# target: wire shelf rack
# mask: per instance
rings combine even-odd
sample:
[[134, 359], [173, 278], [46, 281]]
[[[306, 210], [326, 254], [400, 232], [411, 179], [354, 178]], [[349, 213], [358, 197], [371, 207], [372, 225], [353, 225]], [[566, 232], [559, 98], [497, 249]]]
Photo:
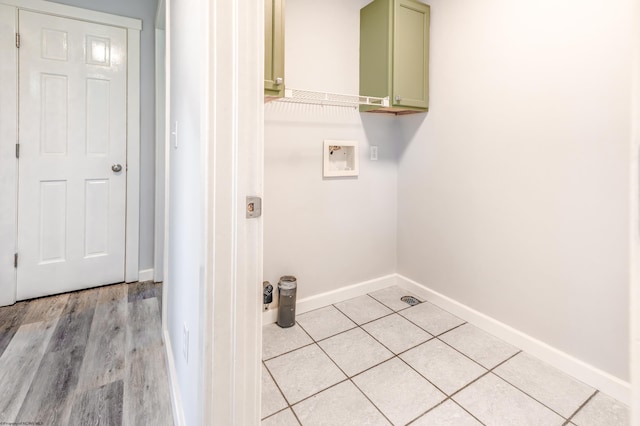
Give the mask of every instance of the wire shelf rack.
[[389, 97], [384, 98], [368, 96], [339, 94], [324, 92], [319, 92], [295, 89], [285, 89], [284, 97], [278, 99], [279, 102], [284, 102], [308, 104], [349, 107], [357, 108], [361, 105], [367, 105], [385, 107], [389, 107]]

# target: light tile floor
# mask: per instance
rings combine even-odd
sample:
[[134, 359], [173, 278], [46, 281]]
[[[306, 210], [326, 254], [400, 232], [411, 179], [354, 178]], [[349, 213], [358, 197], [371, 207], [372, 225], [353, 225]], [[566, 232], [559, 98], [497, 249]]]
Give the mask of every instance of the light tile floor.
[[629, 421], [628, 407], [428, 302], [411, 307], [399, 299], [405, 295], [416, 296], [395, 286], [297, 316], [295, 327], [283, 329], [272, 323], [263, 328], [262, 424], [278, 426], [299, 425], [467, 425], [524, 425], [627, 426]]

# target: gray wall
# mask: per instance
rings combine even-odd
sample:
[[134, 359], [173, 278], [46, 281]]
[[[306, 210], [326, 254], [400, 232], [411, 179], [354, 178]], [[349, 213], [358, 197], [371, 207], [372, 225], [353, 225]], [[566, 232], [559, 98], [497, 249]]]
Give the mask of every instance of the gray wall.
[[154, 239], [155, 157], [155, 22], [157, 0], [55, 0], [59, 3], [112, 14], [141, 19], [143, 27], [141, 34], [141, 137], [140, 150], [140, 244], [139, 251], [140, 257], [139, 270], [153, 268]]
[[402, 117], [405, 144], [399, 159], [398, 250], [398, 272], [447, 296], [623, 380], [629, 381], [629, 156], [631, 121], [631, 0], [562, 1], [542, 0], [527, 3], [501, 0], [431, 0], [431, 108], [426, 117]]
[[[362, 114], [353, 108], [273, 103], [265, 105], [265, 142], [264, 279], [276, 283], [281, 275], [294, 274], [299, 280], [298, 299], [305, 298], [394, 273], [396, 268], [396, 216], [397, 172], [395, 148], [398, 136], [394, 117], [375, 114]], [[343, 1], [286, 0], [285, 58], [286, 87], [357, 95], [359, 88], [359, 11], [369, 0]], [[356, 178], [322, 178], [323, 144], [324, 139], [355, 140], [360, 144], [360, 175]], [[379, 147], [379, 161], [372, 161], [368, 158], [371, 144]], [[332, 22], [331, 30], [327, 32], [327, 22]]]
[[[178, 122], [178, 141], [176, 149], [176, 137], [172, 136], [169, 152], [169, 185], [168, 192], [170, 200], [168, 215], [168, 277], [164, 277], [168, 288], [167, 302], [168, 306], [167, 324], [185, 418], [188, 425], [200, 424], [204, 395], [200, 394], [202, 375], [202, 345], [199, 340], [204, 334], [200, 326], [205, 250], [205, 190], [206, 174], [204, 158], [208, 136], [202, 125], [206, 118], [206, 110], [202, 105], [210, 98], [206, 93], [207, 63], [209, 55], [203, 54], [208, 36], [206, 4], [201, 0], [182, 1], [172, 1], [170, 5], [169, 51], [170, 61], [169, 71], [170, 87], [169, 99], [171, 129]], [[183, 326], [189, 330], [188, 361], [183, 354]]]

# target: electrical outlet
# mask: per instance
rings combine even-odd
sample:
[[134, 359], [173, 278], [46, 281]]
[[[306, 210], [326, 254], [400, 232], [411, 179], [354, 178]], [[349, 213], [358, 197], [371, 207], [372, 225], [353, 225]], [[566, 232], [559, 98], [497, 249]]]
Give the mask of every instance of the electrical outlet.
[[185, 359], [185, 360], [188, 364], [188, 359], [189, 339], [189, 331], [187, 327], [186, 323], [184, 323], [183, 328], [183, 355]]
[[373, 161], [377, 161], [378, 159], [378, 147], [376, 146], [371, 146], [370, 149], [370, 159]]

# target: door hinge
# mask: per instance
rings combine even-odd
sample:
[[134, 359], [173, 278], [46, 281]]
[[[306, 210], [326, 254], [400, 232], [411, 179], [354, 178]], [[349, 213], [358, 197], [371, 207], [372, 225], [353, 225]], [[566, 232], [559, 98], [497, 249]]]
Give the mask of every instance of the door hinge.
[[19, 48], [20, 48], [20, 34], [18, 33], [16, 33], [16, 47]]
[[16, 143], [16, 158], [19, 158], [20, 152], [20, 144], [18, 143]]
[[15, 253], [14, 256], [14, 268], [17, 268], [18, 264], [18, 253]]

